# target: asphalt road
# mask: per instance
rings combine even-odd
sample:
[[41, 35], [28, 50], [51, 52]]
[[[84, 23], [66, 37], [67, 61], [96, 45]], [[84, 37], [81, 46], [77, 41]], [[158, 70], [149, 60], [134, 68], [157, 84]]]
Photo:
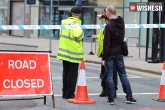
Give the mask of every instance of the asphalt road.
[[62, 99], [61, 95], [62, 93], [62, 65], [61, 61], [53, 59], [51, 59], [51, 64], [50, 62], [51, 68], [53, 89], [55, 98], [55, 108], [52, 107], [52, 100], [50, 96], [47, 96], [47, 98], [46, 105], [43, 104], [43, 99], [33, 100], [27, 100], [5, 101], [1, 101], [0, 104], [0, 110], [55, 110], [92, 110], [90, 109], [97, 110], [165, 110], [165, 102], [159, 102], [152, 100], [156, 98], [159, 92], [160, 80], [161, 76], [151, 74], [147, 73], [134, 71], [130, 70], [127, 70], [128, 76], [129, 79], [131, 84], [134, 98], [137, 100], [137, 104], [126, 104], [125, 94], [123, 93], [121, 84], [119, 79], [119, 83], [118, 87], [119, 89], [117, 92], [117, 97], [115, 100], [115, 105], [109, 105], [107, 102], [107, 97], [99, 97], [101, 90], [99, 75], [100, 73], [100, 65], [96, 64], [89, 64], [85, 63], [86, 69], [85, 68], [86, 79], [88, 91], [89, 98], [95, 100], [95, 104], [78, 104], [68, 103], [67, 99]]

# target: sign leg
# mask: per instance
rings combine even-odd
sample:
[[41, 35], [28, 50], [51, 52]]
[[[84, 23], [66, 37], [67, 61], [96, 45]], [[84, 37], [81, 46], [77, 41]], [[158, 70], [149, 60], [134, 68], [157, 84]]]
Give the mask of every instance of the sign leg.
[[53, 108], [55, 108], [55, 102], [54, 95], [52, 95], [52, 100]]
[[46, 105], [46, 96], [44, 96], [44, 105]]

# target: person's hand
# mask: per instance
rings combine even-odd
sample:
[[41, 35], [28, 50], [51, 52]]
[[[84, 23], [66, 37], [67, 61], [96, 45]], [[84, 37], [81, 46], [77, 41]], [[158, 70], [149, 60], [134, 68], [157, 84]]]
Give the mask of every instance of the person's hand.
[[104, 67], [106, 65], [105, 61], [102, 60], [101, 63]]
[[91, 39], [95, 40], [96, 39], [96, 35], [92, 35]]
[[92, 35], [91, 39], [94, 41], [95, 41], [96, 37], [96, 35]]
[[102, 14], [96, 16], [99, 18], [99, 20], [102, 19]]

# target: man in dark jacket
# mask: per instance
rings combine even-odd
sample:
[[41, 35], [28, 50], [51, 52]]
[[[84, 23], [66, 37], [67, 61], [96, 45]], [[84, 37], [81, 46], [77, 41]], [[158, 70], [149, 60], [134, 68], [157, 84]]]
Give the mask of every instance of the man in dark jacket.
[[136, 100], [133, 98], [132, 93], [131, 87], [128, 79], [126, 74], [124, 62], [121, 50], [121, 46], [124, 39], [125, 33], [125, 26], [123, 18], [119, 17], [121, 16], [116, 16], [116, 10], [114, 6], [113, 5], [109, 5], [106, 9], [106, 15], [109, 20], [109, 23], [105, 26], [104, 33], [103, 50], [102, 61], [102, 65], [107, 65], [109, 70], [107, 76], [107, 83], [106, 81], [107, 89], [108, 100], [111, 105], [115, 104], [114, 103], [114, 100], [115, 92], [113, 78], [113, 70], [114, 64], [117, 69], [120, 79], [122, 84], [123, 90], [126, 94], [126, 102], [130, 104], [132, 103], [136, 103]]
[[[106, 83], [106, 77], [108, 72], [108, 68], [105, 66], [101, 65], [101, 70], [100, 77], [101, 81], [102, 91], [100, 95], [100, 97], [104, 97], [107, 96]], [[102, 57], [102, 45], [103, 47], [102, 43], [103, 45], [104, 33], [104, 29], [102, 29], [99, 34], [98, 36], [94, 35], [93, 34], [91, 38], [95, 40], [96, 39], [98, 39], [98, 52], [97, 56], [100, 57]], [[115, 66], [114, 68], [113, 75], [113, 79], [115, 86], [115, 91], [116, 89], [115, 93], [115, 97], [117, 97], [117, 93], [116, 92], [118, 89], [117, 85], [118, 87], [118, 77], [117, 72]], [[101, 15], [105, 16], [102, 18], [104, 18], [106, 25], [109, 21], [110, 20], [106, 17], [105, 12], [106, 14], [106, 8], [105, 8], [102, 13], [104, 13]], [[100, 17], [99, 19], [101, 19]]]
[[[100, 95], [100, 97], [102, 97], [107, 96], [106, 83], [107, 76], [108, 70], [107, 66], [103, 66], [102, 64], [101, 69], [101, 75], [100, 73], [101, 83], [102, 89], [103, 89]], [[113, 78], [115, 89], [115, 93], [114, 97], [117, 97], [117, 93], [118, 87], [117, 88], [118, 84], [118, 77], [117, 72], [115, 66], [114, 66], [113, 70], [114, 68], [113, 73]], [[109, 20], [106, 16], [105, 13], [106, 15], [106, 7], [103, 11], [103, 14], [106, 24], [110, 21]], [[104, 35], [104, 30], [103, 33]], [[102, 57], [102, 54], [101, 55]]]

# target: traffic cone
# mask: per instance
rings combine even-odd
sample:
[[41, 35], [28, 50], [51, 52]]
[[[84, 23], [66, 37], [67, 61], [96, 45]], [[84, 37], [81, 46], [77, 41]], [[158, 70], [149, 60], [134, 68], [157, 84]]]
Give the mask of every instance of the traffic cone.
[[85, 67], [84, 62], [83, 60], [80, 66], [80, 71], [78, 79], [77, 89], [76, 94], [74, 99], [68, 99], [68, 102], [76, 104], [94, 104], [95, 102], [95, 101], [88, 98], [88, 94], [87, 89], [86, 82]]
[[155, 99], [153, 100], [159, 101], [163, 101], [164, 103], [165, 99], [165, 63], [164, 61], [162, 73], [160, 84], [160, 86], [159, 93], [157, 99]]

